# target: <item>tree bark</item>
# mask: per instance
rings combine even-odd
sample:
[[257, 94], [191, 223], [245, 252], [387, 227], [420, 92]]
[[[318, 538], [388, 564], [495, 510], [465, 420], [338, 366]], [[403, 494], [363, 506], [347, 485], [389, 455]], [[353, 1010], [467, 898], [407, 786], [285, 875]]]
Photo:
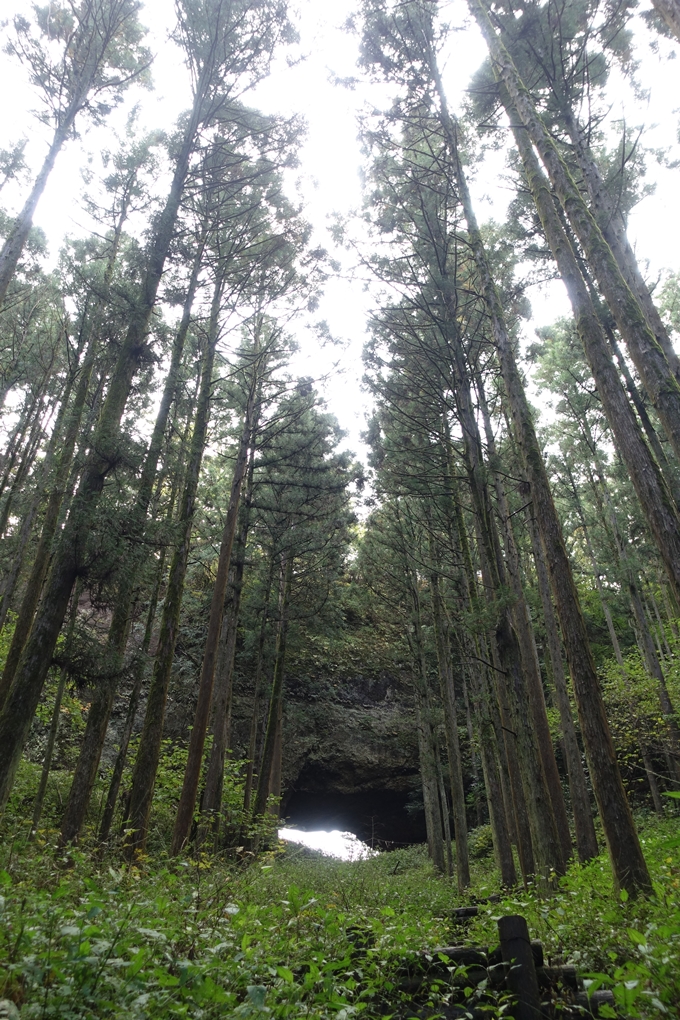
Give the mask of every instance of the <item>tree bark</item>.
[[146, 340], [152, 312], [173, 234], [196, 135], [201, 119], [203, 95], [197, 91], [176, 161], [171, 188], [151, 243], [139, 299], [133, 309], [126, 337], [120, 349], [80, 484], [50, 570], [41, 606], [22, 654], [10, 692], [0, 715], [0, 808], [4, 807], [9, 796], [21, 755], [44, 684], [75, 580], [82, 568], [82, 551], [87, 548], [91, 519], [101, 494], [106, 476], [118, 460], [120, 424], [136, 372], [146, 357]]
[[676, 0], [652, 0], [654, 7], [675, 37], [680, 41], [680, 3]]
[[479, 431], [472, 407], [469, 382], [460, 351], [456, 349], [453, 356], [457, 359], [455, 395], [459, 419], [464, 432], [465, 458], [480, 541], [480, 560], [490, 606], [495, 606], [496, 618], [493, 638], [498, 656], [495, 673], [495, 683], [507, 745], [511, 737], [516, 742], [518, 763], [531, 832], [531, 839], [538, 880], [542, 883], [549, 883], [551, 872], [563, 874], [565, 862], [540, 753], [536, 732], [531, 717], [533, 696], [526, 679], [519, 641], [507, 606], [497, 606], [498, 594], [507, 584], [507, 577], [486, 482]]
[[470, 7], [479, 24], [487, 42], [495, 71], [501, 79], [547, 170], [550, 180], [591, 266], [642, 381], [676, 454], [680, 457], [680, 386], [654, 333], [650, 327], [638, 299], [630, 289], [607, 242], [572, 178], [549, 133], [538, 115], [530, 95], [522, 82], [509, 54], [496, 33], [483, 0], [470, 0]]
[[559, 713], [569, 781], [572, 809], [574, 817], [577, 851], [582, 864], [595, 857], [599, 851], [589, 798], [585, 771], [583, 767], [577, 735], [572, 715], [562, 657], [562, 649], [551, 597], [549, 580], [539, 533], [531, 509], [527, 508], [526, 517], [530, 534], [538, 587], [542, 608], [556, 701]]
[[191, 310], [196, 290], [204, 245], [202, 236], [194, 261], [182, 318], [172, 349], [170, 365], [147, 453], [143, 464], [137, 496], [129, 525], [128, 550], [129, 555], [120, 579], [104, 656], [106, 671], [95, 690], [62, 824], [62, 840], [70, 843], [77, 838], [83, 823], [94, 784], [117, 688], [123, 672], [124, 657], [131, 623], [131, 613], [139, 575], [148, 556], [148, 548], [142, 540], [170, 410], [176, 394], [185, 342], [190, 322]]
[[72, 407], [68, 415], [67, 424], [50, 490], [40, 535], [33, 563], [18, 613], [0, 684], [0, 707], [4, 704], [12, 684], [21, 655], [29, 635], [49, 565], [52, 546], [59, 522], [60, 513], [67, 487], [88, 390], [99, 338], [92, 336], [81, 369]]
[[199, 685], [198, 697], [190, 739], [188, 759], [173, 832], [171, 853], [175, 855], [181, 852], [189, 836], [198, 790], [203, 752], [209, 717], [225, 597], [243, 483], [247, 468], [250, 445], [255, 422], [256, 396], [258, 391], [259, 337], [257, 333], [248, 399], [235, 463], [228, 508], [223, 533], [213, 594]]
[[255, 819], [264, 815], [267, 807], [274, 761], [279, 706], [283, 699], [283, 692], [286, 644], [288, 621], [288, 607], [292, 583], [294, 557], [289, 550], [282, 556], [279, 592], [279, 603], [275, 663], [266, 732], [256, 794], [253, 809], [253, 815]]
[[223, 790], [225, 758], [230, 739], [231, 713], [234, 667], [248, 532], [254, 468], [254, 447], [251, 442], [247, 471], [246, 495], [240, 510], [240, 525], [234, 549], [235, 553], [232, 571], [231, 593], [227, 600], [218, 658], [213, 696], [213, 737], [201, 806], [202, 828], [212, 828], [216, 845], [219, 838], [219, 820]]
[[73, 111], [55, 130], [50, 147], [28, 197], [0, 251], [0, 310], [3, 305], [20, 257], [31, 229], [33, 216], [39, 200], [43, 193], [57, 157], [67, 138], [77, 111]]
[[[432, 611], [442, 702], [444, 709], [446, 743], [448, 755], [456, 853], [456, 873], [458, 889], [462, 893], [470, 884], [470, 877], [465, 796], [459, 740], [454, 679], [451, 660], [449, 628], [440, 590], [439, 575], [435, 566], [430, 575]], [[432, 536], [430, 542], [430, 551], [436, 564], [436, 552]]]
[[[461, 201], [463, 206], [471, 244], [492, 324], [494, 339], [519, 448], [524, 459], [536, 516], [564, 638], [591, 775], [610, 855], [616, 884], [633, 895], [651, 890], [651, 882], [619, 770], [596, 671], [588, 643], [587, 632], [558, 518], [525, 392], [505, 325], [502, 307], [490, 269], [458, 155], [455, 124], [449, 115], [441, 80], [433, 64], [443, 123], [451, 146]], [[472, 0], [473, 10], [479, 8], [483, 31], [497, 42], [483, 5]], [[513, 102], [517, 105], [517, 89], [513, 92], [506, 81]], [[644, 322], [644, 332], [651, 333]]]
[[526, 131], [517, 121], [516, 112], [505, 93], [515, 141], [523, 163], [525, 175], [547, 239], [570, 299], [578, 332], [597, 387], [600, 399], [619, 452], [628, 470], [645, 517], [655, 541], [674, 591], [680, 595], [680, 515], [660, 469], [644, 439], [639, 425], [614, 365], [598, 318], [571, 246], [556, 212], [548, 183], [540, 170]]
[[485, 432], [489, 465], [495, 488], [499, 515], [502, 522], [507, 571], [515, 597], [513, 616], [520, 643], [523, 667], [527, 682], [531, 718], [536, 732], [541, 761], [547, 783], [558, 833], [565, 862], [572, 857], [572, 844], [568, 817], [559, 773], [552, 743], [541, 674], [533, 627], [522, 583], [520, 558], [511, 522], [511, 516], [506, 494], [497, 466], [498, 460], [490, 416], [482, 381], [478, 376], [476, 386]]
[[212, 388], [212, 379], [215, 351], [219, 335], [219, 324], [223, 279], [218, 279], [214, 286], [209, 323], [201, 367], [201, 380], [183, 490], [180, 501], [177, 525], [177, 542], [173, 556], [165, 595], [157, 649], [139, 748], [133, 771], [128, 823], [129, 833], [126, 845], [128, 856], [143, 851], [146, 843], [151, 805], [160, 755], [165, 709], [179, 625], [182, 598], [188, 561], [200, 469], [207, 437]]
[[[68, 675], [65, 665], [60, 671], [59, 679], [52, 714], [48, 738], [38, 790], [34, 802], [30, 838], [34, 838], [41, 820], [46, 792], [60, 720], [61, 705]], [[68, 653], [72, 639], [77, 617], [78, 602], [80, 595], [80, 586], [76, 585], [72, 599], [71, 613], [65, 647]]]
[[[147, 612], [144, 636], [133, 667], [133, 683], [117, 755], [108, 790], [97, 839], [102, 844], [108, 840], [116, 806], [118, 795], [127, 758], [128, 749], [134, 726], [142, 688], [146, 674], [148, 653], [150, 647], [158, 600], [164, 572], [166, 547], [160, 552], [156, 581]], [[171, 499], [170, 517], [174, 500]]]
[[250, 812], [255, 766], [257, 755], [258, 732], [260, 725], [260, 709], [262, 693], [262, 679], [264, 660], [264, 652], [269, 616], [269, 603], [273, 581], [275, 561], [271, 556], [268, 577], [260, 625], [258, 640], [255, 677], [253, 691], [253, 700], [247, 757], [247, 768], [244, 789], [243, 811], [244, 819], [248, 819]]

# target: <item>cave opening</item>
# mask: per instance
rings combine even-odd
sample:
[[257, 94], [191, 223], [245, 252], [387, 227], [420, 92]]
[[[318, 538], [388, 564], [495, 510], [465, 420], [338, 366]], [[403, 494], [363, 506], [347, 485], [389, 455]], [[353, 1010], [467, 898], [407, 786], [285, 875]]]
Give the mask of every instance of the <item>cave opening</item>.
[[424, 814], [421, 807], [408, 791], [377, 789], [358, 792], [343, 792], [329, 788], [323, 790], [310, 791], [298, 789], [292, 791], [282, 805], [282, 817], [288, 827], [305, 831], [332, 830], [352, 833], [362, 842], [374, 849], [389, 850], [426, 841]]

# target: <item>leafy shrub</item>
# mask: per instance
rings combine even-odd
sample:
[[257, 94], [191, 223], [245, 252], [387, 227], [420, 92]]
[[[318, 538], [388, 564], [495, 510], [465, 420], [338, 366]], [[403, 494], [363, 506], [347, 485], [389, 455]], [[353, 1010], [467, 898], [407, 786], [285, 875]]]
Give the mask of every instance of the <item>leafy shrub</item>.
[[491, 826], [487, 824], [478, 827], [469, 831], [468, 835], [469, 851], [470, 857], [476, 860], [483, 860], [493, 855], [493, 839]]

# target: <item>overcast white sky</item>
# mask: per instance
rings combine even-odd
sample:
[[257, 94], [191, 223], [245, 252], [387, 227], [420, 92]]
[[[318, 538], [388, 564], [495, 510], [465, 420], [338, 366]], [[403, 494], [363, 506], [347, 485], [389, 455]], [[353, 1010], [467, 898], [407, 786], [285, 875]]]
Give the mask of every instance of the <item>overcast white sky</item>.
[[[348, 215], [361, 204], [356, 114], [366, 99], [365, 90], [351, 91], [332, 85], [332, 76], [349, 77], [356, 74], [356, 39], [341, 29], [355, 5], [353, 0], [300, 0], [295, 6], [304, 60], [290, 68], [282, 56], [271, 75], [246, 101], [268, 112], [301, 113], [308, 122], [308, 137], [300, 153], [299, 186], [319, 243], [332, 248], [328, 227], [333, 213]], [[316, 377], [340, 356], [340, 364], [327, 388], [328, 404], [348, 433], [347, 445], [358, 451], [366, 399], [359, 387], [365, 318], [371, 300], [360, 285], [341, 277], [328, 283], [319, 314], [328, 321], [332, 333], [347, 343], [340, 355], [321, 352], [304, 329], [299, 333], [302, 349], [296, 370]], [[647, 124], [646, 144], [670, 149], [678, 157], [677, 130], [680, 89], [680, 61], [671, 58], [676, 46], [662, 40], [659, 55], [651, 53], [645, 32], [639, 36], [640, 77], [650, 92], [649, 102], [641, 107], [626, 90], [612, 86], [610, 120], [625, 118], [631, 124]], [[141, 126], [171, 129], [178, 114], [190, 104], [189, 83], [177, 51], [166, 36], [173, 23], [173, 0], [146, 0], [141, 17], [150, 30], [150, 44], [157, 55], [153, 70], [155, 92], [131, 95], [112, 121], [121, 127], [132, 101], [141, 101]], [[650, 164], [648, 179], [656, 184], [656, 194], [645, 199], [631, 215], [630, 236], [652, 279], [665, 270], [680, 269], [680, 170]], [[98, 166], [97, 153], [107, 145], [106, 130], [99, 129], [70, 144], [60, 157], [34, 219], [47, 233], [52, 258], [56, 257], [61, 237], [85, 232], [87, 221], [78, 203], [83, 189], [79, 168], [91, 154], [93, 170]], [[45, 134], [30, 113], [36, 103], [16, 63], [3, 55], [0, 61], [0, 148], [23, 135], [30, 139], [29, 159], [37, 165], [45, 150]], [[457, 108], [470, 77], [485, 57], [485, 47], [476, 27], [469, 22], [464, 0], [446, 4], [445, 19], [462, 30], [452, 35], [452, 46], [446, 61], [446, 80], [451, 106]], [[472, 185], [480, 219], [503, 219], [511, 193], [502, 181], [503, 155], [497, 154], [488, 158]], [[530, 295], [535, 316], [526, 333], [568, 311], [561, 285], [554, 285], [540, 293], [536, 287]], [[0, 18], [31, 10], [29, 0], [0, 0]], [[2, 193], [2, 200], [24, 197]]]

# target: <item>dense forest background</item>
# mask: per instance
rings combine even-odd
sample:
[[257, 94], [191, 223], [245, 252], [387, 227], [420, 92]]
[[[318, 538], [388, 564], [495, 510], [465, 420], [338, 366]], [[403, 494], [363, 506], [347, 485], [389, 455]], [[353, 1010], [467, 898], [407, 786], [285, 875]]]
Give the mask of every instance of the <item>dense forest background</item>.
[[[680, 787], [680, 462], [680, 365], [673, 342], [680, 325], [680, 274], [671, 265], [661, 281], [648, 280], [626, 235], [627, 217], [647, 191], [646, 169], [667, 154], [646, 149], [644, 131], [610, 116], [612, 78], [643, 94], [636, 25], [665, 48], [679, 42], [678, 0], [659, 0], [646, 12], [629, 0], [468, 4], [489, 48], [457, 115], [447, 97], [439, 56], [452, 43], [445, 12], [432, 0], [360, 3], [345, 28], [360, 44], [356, 79], [336, 84], [373, 95], [357, 125], [363, 149], [363, 208], [334, 225], [334, 244], [354, 264], [356, 294], [371, 293], [362, 382], [372, 406], [365, 433], [366, 464], [347, 451], [342, 430], [323, 402], [328, 380], [294, 371], [301, 342], [332, 350], [333, 338], [317, 312], [320, 296], [340, 270], [334, 253], [319, 246], [292, 181], [305, 128], [301, 118], [260, 113], [248, 96], [297, 38], [286, 0], [178, 0], [173, 38], [191, 75], [192, 101], [170, 132], [141, 132], [135, 108], [103, 157], [104, 175], [83, 166], [83, 208], [96, 229], [64, 241], [54, 268], [33, 216], [54, 166], [89, 128], [105, 125], [118, 105], [153, 86], [153, 62], [145, 41], [146, 8], [135, 0], [77, 0], [31, 7], [4, 27], [5, 57], [31, 79], [38, 121], [52, 138], [40, 168], [27, 165], [25, 139], [2, 139], [0, 187], [25, 203], [0, 212], [0, 395], [3, 409], [0, 460], [0, 798], [36, 837], [51, 832], [63, 849], [85, 839], [133, 861], [151, 849], [253, 852], [269, 843], [287, 787], [287, 750], [294, 719], [289, 693], [324, 710], [358, 678], [396, 680], [417, 753], [429, 855], [464, 890], [470, 883], [468, 829], [488, 825], [502, 882], [552, 886], [573, 857], [585, 863], [607, 846], [616, 887], [632, 897], [652, 887], [630, 804], [664, 815]], [[513, 197], [506, 222], [479, 223], [468, 180], [501, 147]], [[532, 285], [562, 280], [572, 311], [521, 344]], [[232, 727], [234, 693], [247, 708], [247, 729]], [[169, 706], [184, 715], [181, 733], [167, 725]]]

